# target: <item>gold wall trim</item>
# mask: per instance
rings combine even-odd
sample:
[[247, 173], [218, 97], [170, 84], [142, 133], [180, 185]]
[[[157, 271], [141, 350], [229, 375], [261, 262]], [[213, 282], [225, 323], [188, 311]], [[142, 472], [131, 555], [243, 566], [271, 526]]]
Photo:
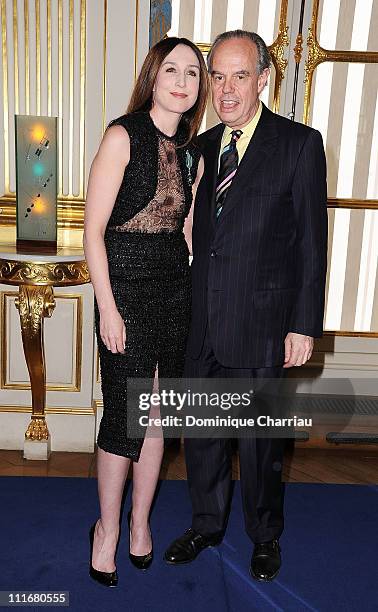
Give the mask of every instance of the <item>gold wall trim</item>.
[[[84, 211], [85, 201], [79, 202], [76, 200], [72, 200], [69, 198], [62, 198], [58, 200], [58, 209], [57, 213], [58, 221], [57, 225], [59, 229], [78, 229], [82, 230], [84, 226]], [[0, 197], [0, 210], [2, 211], [0, 214], [0, 226], [15, 226], [16, 222], [16, 215], [15, 198], [12, 199], [8, 197]]]
[[84, 199], [85, 187], [84, 183], [85, 153], [85, 99], [86, 89], [85, 66], [87, 50], [87, 37], [86, 35], [87, 21], [86, 0], [80, 0], [80, 119], [79, 136], [80, 140], [79, 155], [79, 197]]
[[[58, 229], [69, 229], [82, 230], [84, 226], [85, 202], [78, 202], [78, 200], [72, 200], [68, 198], [63, 198], [58, 201]], [[333, 198], [328, 198], [328, 209], [342, 208], [349, 209], [358, 209], [362, 210], [367, 209], [378, 209], [378, 200], [341, 199]], [[0, 196], [0, 207], [2, 211], [0, 215], [0, 226], [14, 226], [16, 222], [16, 212], [14, 202], [10, 203], [10, 199], [6, 197], [5, 204], [2, 204], [2, 199]]]
[[36, 97], [36, 114], [39, 115], [41, 114], [41, 56], [40, 33], [40, 0], [35, 0], [36, 31]]
[[48, 93], [47, 114], [51, 117], [52, 109], [52, 35], [51, 31], [52, 27], [51, 18], [51, 4], [49, 0], [47, 3], [47, 85]]
[[211, 48], [211, 44], [209, 43], [205, 43], [199, 42], [194, 44], [196, 44], [196, 45], [203, 54], [208, 54]]
[[1, 292], [0, 297], [0, 307], [1, 329], [1, 357], [0, 380], [0, 385], [1, 389], [5, 388], [7, 377], [6, 373], [7, 369], [7, 337], [6, 330], [7, 326], [6, 307], [6, 297], [12, 297], [16, 299], [19, 296], [18, 291], [8, 291], [6, 292]]
[[1, 17], [2, 37], [3, 81], [3, 109], [4, 113], [3, 117], [4, 127], [4, 166], [5, 188], [6, 192], [9, 192], [10, 185], [9, 168], [9, 131], [8, 127], [9, 113], [8, 88], [8, 67], [7, 44], [6, 10], [6, 0], [1, 0]]
[[58, 141], [60, 145], [58, 148], [58, 168], [59, 184], [63, 187], [63, 149], [62, 145], [63, 123], [63, 9], [62, 0], [58, 0]]
[[294, 58], [296, 63], [298, 64], [301, 62], [303, 49], [303, 35], [299, 32], [296, 39], [296, 43], [294, 49]]
[[29, 4], [28, 0], [24, 0], [24, 25], [25, 57], [25, 110], [26, 114], [30, 114], [30, 68], [29, 45]]
[[[92, 407], [86, 408], [57, 407], [45, 407], [45, 414], [63, 414], [83, 416], [94, 416], [96, 409], [96, 407], [93, 403]], [[31, 407], [11, 405], [0, 405], [0, 413], [25, 413], [29, 414], [33, 411]]]
[[358, 51], [332, 50], [323, 48], [319, 43], [317, 36], [317, 28], [319, 9], [319, 0], [313, 0], [313, 5], [311, 21], [311, 25], [308, 31], [307, 45], [308, 49], [307, 54], [307, 59], [305, 63], [305, 85], [304, 102], [303, 123], [308, 124], [313, 76], [315, 70], [318, 65], [326, 61], [335, 62], [362, 63], [378, 63], [378, 52], [366, 51], [362, 52]]
[[69, 106], [68, 129], [68, 157], [69, 161], [68, 168], [68, 193], [73, 194], [73, 168], [70, 162], [73, 158], [73, 153], [74, 149], [73, 144], [74, 122], [74, 100], [73, 96], [74, 88], [74, 17], [73, 0], [69, 0], [69, 80]]
[[378, 200], [370, 200], [350, 199], [332, 198], [328, 198], [328, 208], [336, 208], [359, 209], [378, 209]]
[[80, 128], [79, 173], [79, 197], [84, 199], [85, 187], [84, 183], [85, 179], [85, 160], [86, 156], [85, 143], [85, 105], [86, 83], [86, 0], [81, 0], [80, 9]]
[[282, 0], [281, 4], [279, 24], [279, 28], [277, 36], [273, 43], [268, 47], [276, 73], [275, 76], [273, 102], [272, 108], [273, 112], [278, 113], [280, 104], [280, 97], [282, 80], [284, 79], [287, 66], [288, 60], [284, 58], [285, 48], [289, 46], [289, 34], [288, 36], [289, 27], [287, 24], [288, 0]]
[[[73, 375], [71, 384], [62, 383], [46, 384], [46, 391], [75, 392], [81, 392], [81, 379], [83, 344], [82, 346], [83, 330], [83, 294], [66, 293], [60, 294], [54, 296], [56, 302], [60, 299], [73, 299], [77, 301], [76, 310], [76, 317], [75, 364], [72, 364]], [[6, 297], [12, 297], [17, 298], [19, 294], [13, 290], [8, 292], [1, 292], [0, 298], [1, 318], [1, 359], [0, 382], [1, 389], [10, 390], [30, 390], [30, 383], [7, 383], [7, 359], [8, 355], [7, 350], [7, 332]]]
[[[288, 0], [282, 0], [280, 10], [280, 15], [278, 33], [276, 38], [268, 48], [270, 53], [275, 70], [275, 76], [272, 112], [279, 112], [280, 101], [281, 83], [285, 76], [285, 72], [288, 64], [288, 60], [284, 58], [285, 49], [289, 44], [289, 38], [288, 34], [289, 28], [287, 24]], [[212, 45], [208, 43], [199, 42], [195, 44], [203, 54], [208, 54]]]
[[[4, 197], [9, 198], [15, 194], [10, 189], [10, 153], [9, 126], [13, 122], [13, 110], [18, 115], [20, 107], [28, 115], [33, 108], [36, 115], [40, 115], [44, 107], [45, 81], [47, 94], [46, 111], [49, 116], [53, 112], [58, 115], [58, 157], [58, 174], [59, 196], [63, 197], [63, 192], [72, 199], [84, 200], [85, 190], [85, 122], [86, 98], [86, 0], [70, 0], [65, 3], [61, 0], [57, 0], [57, 33], [52, 18], [52, 0], [35, 0], [32, 4], [27, 0], [23, 0], [24, 8], [23, 23], [19, 22], [17, 11], [18, 0], [0, 0], [1, 14], [3, 83], [4, 93], [3, 109], [4, 117], [4, 153], [5, 175]], [[9, 56], [12, 52], [14, 57], [14, 86], [9, 93]], [[66, 27], [66, 7], [68, 11], [68, 55], [63, 53], [63, 43], [64, 39], [63, 22]], [[63, 86], [67, 87], [68, 102], [67, 115], [63, 126]], [[30, 35], [35, 43], [33, 74], [30, 73]], [[20, 99], [19, 76], [23, 74], [25, 69], [25, 95], [23, 100]], [[19, 32], [21, 24], [24, 30], [22, 35], [24, 39], [24, 56], [20, 58]], [[46, 44], [47, 58], [46, 75], [43, 70], [41, 45]], [[58, 34], [57, 65], [52, 66], [54, 40]], [[53, 88], [57, 77], [57, 108], [53, 108]], [[35, 17], [32, 21], [33, 30], [29, 33], [30, 17], [29, 11], [35, 8]], [[79, 43], [76, 48], [74, 37], [76, 26], [80, 28]], [[67, 83], [63, 83], [63, 62], [67, 62]], [[12, 30], [7, 32], [10, 21], [7, 17], [7, 9], [12, 12]], [[79, 25], [74, 22], [77, 14], [74, 9], [78, 4], [80, 8]], [[31, 100], [30, 83], [35, 83], [35, 94]], [[9, 42], [13, 43], [12, 51], [8, 53]], [[78, 65], [78, 79], [76, 84], [75, 77]], [[75, 125], [79, 124], [76, 138]], [[68, 182], [63, 186], [64, 176]], [[55, 77], [55, 69], [58, 73]]]
[[[58, 229], [77, 229], [82, 230], [84, 226], [85, 201], [73, 200], [67, 197], [58, 200]], [[335, 198], [328, 198], [327, 208], [332, 209], [339, 208], [352, 209], [378, 209], [378, 200], [341, 199]], [[14, 226], [16, 222], [15, 198], [4, 197], [0, 197], [0, 226]]]
[[19, 114], [19, 62], [18, 55], [19, 57], [18, 44], [18, 36], [17, 13], [17, 0], [13, 0], [13, 34], [14, 56], [14, 86], [15, 108], [15, 114]]
[[374, 332], [352, 331], [336, 331], [328, 330], [323, 332], [324, 337], [325, 336], [333, 336], [350, 337], [373, 338], [378, 338], [378, 332]]

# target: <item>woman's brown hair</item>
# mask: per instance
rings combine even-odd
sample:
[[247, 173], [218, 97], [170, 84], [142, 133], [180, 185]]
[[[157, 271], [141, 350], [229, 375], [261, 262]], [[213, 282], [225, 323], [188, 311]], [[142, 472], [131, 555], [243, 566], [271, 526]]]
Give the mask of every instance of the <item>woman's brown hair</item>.
[[198, 96], [194, 105], [182, 115], [180, 124], [186, 128], [186, 144], [196, 136], [201, 124], [207, 102], [209, 87], [208, 74], [203, 57], [197, 46], [186, 38], [168, 37], [160, 41], [151, 48], [143, 64], [132, 94], [126, 113], [142, 111], [148, 111], [152, 108], [153, 100], [153, 88], [159, 70], [166, 57], [177, 45], [182, 44], [191, 48], [194, 52], [199, 62], [200, 70], [200, 79]]

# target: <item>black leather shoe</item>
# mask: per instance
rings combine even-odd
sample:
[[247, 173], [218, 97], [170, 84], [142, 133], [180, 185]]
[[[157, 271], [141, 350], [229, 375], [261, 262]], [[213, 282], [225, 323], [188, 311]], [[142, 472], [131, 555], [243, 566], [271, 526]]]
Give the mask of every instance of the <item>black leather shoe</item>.
[[223, 535], [216, 534], [207, 536], [203, 535], [190, 528], [184, 533], [184, 535], [174, 541], [165, 552], [164, 559], [168, 564], [181, 564], [188, 563], [194, 560], [202, 550], [208, 547], [218, 545], [221, 543]]
[[273, 580], [278, 574], [281, 564], [280, 546], [278, 540], [274, 539], [267, 542], [255, 544], [255, 545], [251, 561], [250, 570], [251, 576], [258, 581], [267, 582]]
[[105, 586], [110, 587], [116, 587], [118, 583], [118, 579], [117, 570], [113, 572], [106, 572], [95, 569], [92, 565], [92, 557], [94, 536], [96, 523], [91, 527], [89, 534], [90, 542], [90, 561], [89, 574], [93, 580]]
[[[153, 557], [153, 547], [148, 554], [144, 555], [135, 555], [131, 553], [129, 548], [129, 558], [133, 565], [139, 569], [144, 570], [148, 569], [152, 563]], [[130, 529], [131, 515], [132, 511], [130, 510], [128, 514], [128, 519], [129, 531], [130, 533]]]

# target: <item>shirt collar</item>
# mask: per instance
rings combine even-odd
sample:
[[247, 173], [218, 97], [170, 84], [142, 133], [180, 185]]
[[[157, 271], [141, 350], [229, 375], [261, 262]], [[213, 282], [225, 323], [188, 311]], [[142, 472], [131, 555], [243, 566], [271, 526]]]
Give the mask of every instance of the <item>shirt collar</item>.
[[[242, 128], [242, 134], [240, 138], [242, 139], [246, 138], [249, 140], [254, 131], [260, 118], [262, 111], [262, 103], [260, 99], [258, 109], [254, 116], [248, 124]], [[226, 125], [225, 127], [222, 139], [226, 141], [231, 137], [231, 133], [235, 129]]]

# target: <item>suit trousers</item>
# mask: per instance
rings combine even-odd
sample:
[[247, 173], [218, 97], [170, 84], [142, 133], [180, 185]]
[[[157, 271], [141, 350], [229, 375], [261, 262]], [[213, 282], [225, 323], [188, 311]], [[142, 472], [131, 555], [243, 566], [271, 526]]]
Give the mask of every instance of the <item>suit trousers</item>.
[[[254, 543], [260, 543], [279, 537], [283, 530], [284, 522], [283, 513], [284, 485], [281, 478], [284, 451], [287, 440], [283, 438], [246, 437], [237, 439], [239, 455], [241, 492], [246, 532]], [[184, 438], [188, 483], [192, 505], [192, 528], [203, 535], [224, 534], [230, 508], [232, 480], [232, 440], [225, 438]], [[281, 366], [264, 368], [231, 368], [223, 366], [216, 360], [207, 328], [203, 347], [198, 359], [186, 358], [184, 378], [279, 378], [284, 376], [285, 371]]]

